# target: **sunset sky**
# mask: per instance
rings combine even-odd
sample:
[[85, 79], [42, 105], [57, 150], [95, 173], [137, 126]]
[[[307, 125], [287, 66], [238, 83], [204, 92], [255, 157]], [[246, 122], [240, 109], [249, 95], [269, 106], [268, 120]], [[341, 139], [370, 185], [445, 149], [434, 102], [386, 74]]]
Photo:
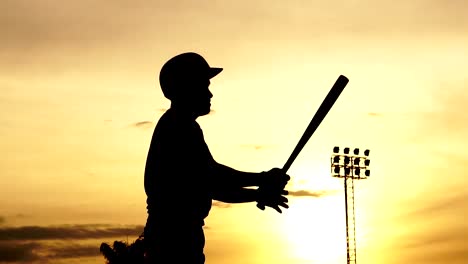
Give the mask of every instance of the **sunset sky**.
[[334, 146], [371, 149], [371, 178], [356, 183], [357, 258], [359, 264], [468, 264], [468, 172], [468, 3], [464, 0], [288, 0], [185, 1], [105, 0], [0, 0], [0, 198], [0, 263], [67, 263], [104, 264], [104, 259], [99, 252], [99, 243], [136, 239], [147, 219], [143, 177], [146, 156], [155, 123], [170, 104], [163, 96], [157, 80], [161, 65], [175, 55], [189, 51], [200, 52], [212, 66], [223, 67], [224, 71], [211, 81], [213, 113], [198, 119], [213, 156], [219, 162], [240, 170], [257, 172], [282, 167], [319, 105], [339, 75], [348, 76], [350, 82], [335, 105], [289, 171], [290, 209], [279, 215], [273, 210], [259, 211], [254, 204], [232, 205], [216, 202], [205, 224], [207, 263], [288, 264], [346, 264], [346, 251], [343, 182], [330, 176], [330, 156]]

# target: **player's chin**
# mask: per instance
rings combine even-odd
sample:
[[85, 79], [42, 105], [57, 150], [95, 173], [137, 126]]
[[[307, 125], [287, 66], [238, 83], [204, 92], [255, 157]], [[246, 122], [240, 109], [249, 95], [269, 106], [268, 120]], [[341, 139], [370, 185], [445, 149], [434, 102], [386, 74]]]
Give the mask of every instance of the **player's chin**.
[[205, 108], [201, 109], [199, 111], [199, 116], [201, 116], [208, 115], [211, 111], [210, 107]]

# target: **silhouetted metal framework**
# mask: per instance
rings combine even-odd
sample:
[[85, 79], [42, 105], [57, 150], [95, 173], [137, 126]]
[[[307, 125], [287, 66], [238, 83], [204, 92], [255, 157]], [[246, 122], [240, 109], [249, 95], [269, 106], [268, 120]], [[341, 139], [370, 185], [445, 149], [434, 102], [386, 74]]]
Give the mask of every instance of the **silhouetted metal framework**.
[[339, 147], [334, 147], [332, 156], [331, 157], [331, 173], [333, 177], [344, 178], [345, 206], [346, 230], [347, 254], [347, 264], [356, 264], [357, 258], [355, 216], [354, 187], [354, 180], [367, 179], [370, 175], [370, 171], [368, 168], [370, 163], [369, 156], [370, 150], [365, 150], [363, 155], [359, 155], [359, 148], [354, 149], [353, 154], [350, 154], [350, 149], [344, 147], [343, 154], [339, 154], [340, 150]]

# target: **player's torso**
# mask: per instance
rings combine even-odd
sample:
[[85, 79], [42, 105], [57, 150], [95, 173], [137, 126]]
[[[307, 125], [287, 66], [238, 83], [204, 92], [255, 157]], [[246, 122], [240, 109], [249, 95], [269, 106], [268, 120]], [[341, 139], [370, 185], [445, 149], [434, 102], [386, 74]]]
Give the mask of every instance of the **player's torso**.
[[204, 219], [208, 214], [211, 207], [211, 197], [209, 176], [212, 157], [205, 142], [200, 128], [196, 122], [177, 119], [172, 113], [167, 112], [160, 119], [155, 129], [149, 151], [145, 171], [145, 188], [148, 198], [148, 214], [154, 214], [161, 220], [168, 221], [197, 222]]

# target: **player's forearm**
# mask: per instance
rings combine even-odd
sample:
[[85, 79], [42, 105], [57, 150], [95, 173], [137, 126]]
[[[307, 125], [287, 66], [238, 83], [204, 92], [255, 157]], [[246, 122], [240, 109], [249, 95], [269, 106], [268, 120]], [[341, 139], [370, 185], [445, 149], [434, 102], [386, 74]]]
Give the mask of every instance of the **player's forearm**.
[[241, 188], [237, 189], [217, 190], [214, 194], [214, 199], [222, 202], [229, 203], [242, 203], [253, 202], [258, 200], [258, 194], [257, 190]]
[[246, 187], [259, 186], [264, 182], [265, 178], [265, 174], [263, 173], [244, 172], [236, 170], [227, 166], [217, 163], [215, 170], [215, 176], [216, 180], [218, 180], [220, 185], [228, 187]]

